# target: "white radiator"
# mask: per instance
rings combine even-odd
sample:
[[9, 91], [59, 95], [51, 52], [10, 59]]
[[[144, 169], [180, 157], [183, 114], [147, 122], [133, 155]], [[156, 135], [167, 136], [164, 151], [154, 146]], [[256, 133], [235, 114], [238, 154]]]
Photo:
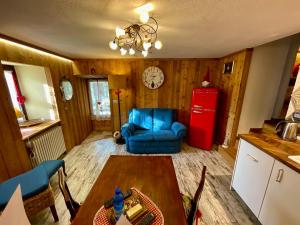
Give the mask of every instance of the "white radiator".
[[35, 166], [42, 162], [46, 160], [49, 160], [58, 159], [66, 150], [64, 139], [61, 126], [56, 126], [52, 128], [51, 128], [32, 138], [27, 142], [27, 145], [30, 152], [30, 161], [31, 159], [32, 166]]

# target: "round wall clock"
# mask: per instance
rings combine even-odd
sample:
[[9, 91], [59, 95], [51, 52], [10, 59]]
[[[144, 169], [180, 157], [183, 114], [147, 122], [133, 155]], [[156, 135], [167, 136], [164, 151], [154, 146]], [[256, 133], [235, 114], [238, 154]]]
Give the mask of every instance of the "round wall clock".
[[161, 69], [157, 67], [153, 66], [151, 66], [144, 70], [142, 79], [145, 86], [151, 89], [156, 89], [160, 87], [163, 84], [164, 80], [164, 75]]

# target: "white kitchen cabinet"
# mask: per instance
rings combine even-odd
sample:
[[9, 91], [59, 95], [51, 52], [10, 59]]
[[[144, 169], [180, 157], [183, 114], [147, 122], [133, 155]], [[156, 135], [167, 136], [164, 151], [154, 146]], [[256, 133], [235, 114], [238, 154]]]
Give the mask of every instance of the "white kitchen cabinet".
[[273, 158], [251, 144], [244, 140], [240, 138], [239, 148], [237, 157], [233, 176], [231, 185], [256, 216], [258, 217], [262, 204], [265, 193], [271, 173], [273, 165], [275, 161]]
[[300, 225], [300, 178], [299, 173], [291, 169], [280, 162], [276, 160], [273, 169], [262, 207], [259, 217], [260, 222], [264, 225], [281, 225], [285, 224], [292, 225]]

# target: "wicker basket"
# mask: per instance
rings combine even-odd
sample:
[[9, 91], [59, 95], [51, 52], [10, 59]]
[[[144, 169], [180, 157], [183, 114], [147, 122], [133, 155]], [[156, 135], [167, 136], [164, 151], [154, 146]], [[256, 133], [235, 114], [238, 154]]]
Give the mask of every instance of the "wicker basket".
[[29, 217], [37, 213], [42, 210], [54, 205], [55, 204], [54, 195], [51, 186], [49, 185], [47, 189], [40, 193], [30, 198], [25, 200], [24, 203], [25, 210], [27, 214], [28, 218]]

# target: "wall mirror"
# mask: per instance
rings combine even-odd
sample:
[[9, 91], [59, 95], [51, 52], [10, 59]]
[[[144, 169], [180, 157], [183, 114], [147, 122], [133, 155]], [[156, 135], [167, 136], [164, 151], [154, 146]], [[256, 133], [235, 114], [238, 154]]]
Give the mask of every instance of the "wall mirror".
[[64, 102], [65, 101], [70, 101], [72, 99], [73, 95], [73, 91], [72, 84], [70, 80], [64, 77], [60, 81], [60, 87]]

